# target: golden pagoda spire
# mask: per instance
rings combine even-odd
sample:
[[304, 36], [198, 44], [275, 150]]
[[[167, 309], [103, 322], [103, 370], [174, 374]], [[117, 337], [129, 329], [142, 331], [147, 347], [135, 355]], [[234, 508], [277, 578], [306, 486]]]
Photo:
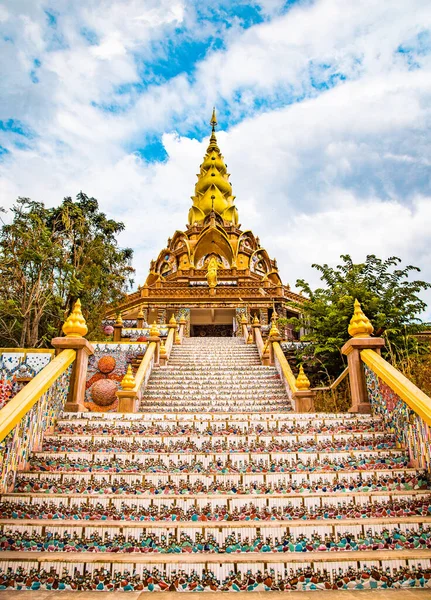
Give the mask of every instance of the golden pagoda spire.
[[238, 224], [238, 214], [233, 202], [235, 198], [232, 193], [232, 189], [229, 179], [225, 162], [218, 146], [215, 131], [217, 124], [216, 112], [214, 107], [210, 123], [212, 130], [209, 145], [202, 164], [200, 166], [200, 172], [197, 176], [198, 180], [195, 186], [195, 195], [192, 196], [193, 204], [189, 212], [189, 225], [196, 223], [202, 223], [207, 216], [214, 212], [221, 216], [223, 220], [234, 224]]

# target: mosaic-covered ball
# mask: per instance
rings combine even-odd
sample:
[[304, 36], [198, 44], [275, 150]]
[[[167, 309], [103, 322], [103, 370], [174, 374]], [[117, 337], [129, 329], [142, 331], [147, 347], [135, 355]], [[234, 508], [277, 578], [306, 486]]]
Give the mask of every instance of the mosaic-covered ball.
[[99, 381], [95, 382], [91, 388], [91, 396], [94, 403], [99, 406], [108, 406], [112, 404], [116, 399], [117, 386], [115, 382], [111, 380], [107, 379], [100, 379]]
[[115, 369], [116, 365], [116, 361], [114, 357], [107, 355], [109, 356], [104, 356], [100, 358], [97, 365], [100, 372], [106, 374], [111, 372]]

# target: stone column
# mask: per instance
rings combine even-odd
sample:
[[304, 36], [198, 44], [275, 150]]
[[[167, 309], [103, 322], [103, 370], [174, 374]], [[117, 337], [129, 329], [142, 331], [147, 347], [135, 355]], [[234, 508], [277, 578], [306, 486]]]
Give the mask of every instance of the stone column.
[[63, 326], [63, 332], [67, 335], [64, 337], [59, 337], [52, 340], [52, 345], [58, 352], [67, 349], [74, 349], [76, 352], [76, 358], [73, 364], [70, 382], [68, 398], [64, 408], [65, 412], [78, 412], [87, 411], [84, 405], [88, 363], [88, 357], [94, 353], [94, 347], [82, 336], [87, 334], [88, 329], [84, 318], [81, 311], [81, 305], [79, 300], [77, 300], [72, 311]]
[[380, 349], [386, 344], [382, 338], [372, 338], [371, 335], [374, 329], [371, 323], [362, 310], [359, 302], [355, 299], [354, 310], [354, 314], [350, 322], [348, 330], [352, 337], [349, 341], [345, 343], [341, 350], [343, 354], [347, 356], [349, 371], [349, 377], [352, 401], [350, 412], [354, 413], [367, 414], [371, 414], [371, 405], [369, 399], [366, 383], [364, 369], [360, 354], [361, 350], [366, 349], [373, 349], [380, 353]]

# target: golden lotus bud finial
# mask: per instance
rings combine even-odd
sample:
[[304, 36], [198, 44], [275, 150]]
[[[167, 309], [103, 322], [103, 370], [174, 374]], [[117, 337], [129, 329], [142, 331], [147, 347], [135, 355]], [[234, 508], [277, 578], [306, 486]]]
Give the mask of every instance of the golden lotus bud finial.
[[185, 314], [181, 315], [179, 322], [181, 325], [185, 325], [187, 321], [185, 315], [183, 315]]
[[131, 390], [135, 388], [136, 382], [133, 373], [131, 364], [129, 364], [128, 367], [127, 371], [121, 382], [121, 386], [122, 390]]
[[300, 365], [299, 373], [297, 378], [296, 381], [296, 386], [298, 390], [308, 390], [310, 387], [310, 382], [308, 378], [305, 373], [302, 365]]
[[123, 321], [121, 312], [120, 311], [117, 315], [115, 324], [116, 323], [118, 325], [123, 325]]
[[276, 324], [276, 321], [274, 320], [273, 319], [272, 324], [269, 333], [269, 338], [278, 337], [280, 337], [280, 332]]
[[247, 317], [245, 313], [243, 313], [241, 319], [241, 324], [247, 324], [248, 322], [248, 321]]
[[141, 306], [138, 313], [138, 317], [139, 319], [143, 319], [145, 315], [144, 314], [143, 307]]
[[169, 324], [172, 325], [177, 325], [177, 323], [174, 313], [173, 313], [169, 321]]
[[66, 337], [73, 338], [79, 338], [84, 336], [87, 334], [88, 330], [85, 319], [81, 311], [81, 303], [79, 298], [75, 303], [73, 308], [71, 312], [63, 325], [62, 329]]
[[162, 357], [166, 357], [167, 355], [167, 353], [165, 345], [164, 340], [162, 340], [160, 346], [160, 356]]
[[272, 322], [274, 322], [278, 319], [278, 315], [274, 307], [273, 313], [271, 319]]
[[362, 310], [359, 300], [355, 299], [354, 304], [354, 313], [352, 317], [348, 328], [348, 332], [351, 337], [358, 338], [370, 337], [374, 330], [373, 326]]
[[159, 328], [155, 320], [154, 323], [151, 325], [150, 332], [149, 332], [151, 337], [159, 337], [160, 331], [159, 333]]
[[247, 344], [253, 344], [253, 335], [250, 331], [247, 341]]
[[256, 313], [254, 316], [253, 323], [253, 325], [260, 325], [260, 322], [258, 317]]

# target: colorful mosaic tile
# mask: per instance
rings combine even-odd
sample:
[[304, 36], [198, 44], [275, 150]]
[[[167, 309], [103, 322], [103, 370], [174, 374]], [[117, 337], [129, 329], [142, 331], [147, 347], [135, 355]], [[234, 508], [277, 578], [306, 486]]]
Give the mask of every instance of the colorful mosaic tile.
[[368, 393], [373, 410], [377, 414], [381, 415], [389, 431], [395, 434], [398, 445], [408, 449], [410, 458], [413, 465], [430, 470], [431, 466], [431, 434], [430, 427], [380, 378], [366, 365], [364, 365]]

